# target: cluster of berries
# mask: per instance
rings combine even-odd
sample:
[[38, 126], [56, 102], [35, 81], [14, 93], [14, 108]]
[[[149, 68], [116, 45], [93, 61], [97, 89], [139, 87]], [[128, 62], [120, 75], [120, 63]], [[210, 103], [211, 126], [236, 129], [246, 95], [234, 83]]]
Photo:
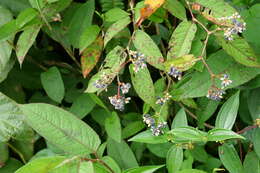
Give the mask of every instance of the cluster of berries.
[[136, 73], [141, 69], [146, 68], [144, 67], [148, 67], [147, 66], [145, 61], [146, 59], [145, 55], [139, 52], [130, 50], [129, 53], [131, 57], [131, 60], [134, 66], [134, 68], [133, 68]]
[[231, 24], [232, 25], [226, 28], [224, 28], [224, 35], [225, 39], [229, 40], [229, 41], [233, 40], [233, 35], [235, 35], [239, 33], [241, 33], [246, 30], [246, 23], [238, 21], [237, 19], [239, 19], [242, 17], [237, 13], [233, 14], [232, 16], [219, 18], [219, 20], [230, 21]]
[[232, 80], [230, 80], [228, 75], [227, 74], [223, 74], [221, 78], [220, 76], [221, 84], [221, 88], [220, 88], [213, 86], [209, 89], [207, 96], [208, 98], [216, 101], [220, 101], [223, 97], [223, 96], [225, 93], [224, 89], [232, 83]]
[[182, 76], [182, 72], [177, 69], [176, 67], [172, 66], [171, 65], [170, 71], [167, 73], [171, 76], [174, 76], [172, 77], [179, 79], [177, 80], [181, 80]]
[[[125, 104], [130, 103], [128, 102], [132, 99], [130, 97], [120, 96], [122, 95], [118, 94], [110, 97], [108, 97], [110, 101], [110, 102], [115, 108], [117, 110], [123, 111], [125, 108]], [[126, 94], [128, 93], [130, 88], [131, 88], [131, 84], [129, 83], [121, 83], [120, 85], [120, 89], [122, 93], [122, 94]]]
[[100, 76], [102, 77], [98, 80], [94, 82], [96, 83], [93, 84], [96, 88], [101, 89], [106, 89], [110, 83], [111, 83], [113, 79], [108, 75], [104, 73]]
[[169, 98], [173, 97], [168, 93], [166, 93], [163, 97], [159, 97], [158, 95], [157, 99], [156, 104], [163, 105], [164, 104], [169, 100], [171, 99]]
[[162, 122], [156, 123], [156, 121], [150, 114], [147, 114], [143, 115], [143, 120], [151, 130], [153, 135], [156, 136], [158, 136], [164, 133], [163, 129], [166, 128], [167, 124], [167, 122]]

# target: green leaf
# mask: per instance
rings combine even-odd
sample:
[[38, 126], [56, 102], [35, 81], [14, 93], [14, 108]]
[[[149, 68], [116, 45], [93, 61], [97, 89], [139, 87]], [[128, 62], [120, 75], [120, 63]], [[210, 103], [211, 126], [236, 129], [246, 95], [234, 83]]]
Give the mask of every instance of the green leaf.
[[177, 142], [206, 142], [207, 140], [207, 134], [204, 132], [199, 130], [192, 127], [178, 127], [180, 128], [175, 128], [168, 132], [166, 133], [173, 135], [173, 140]]
[[4, 166], [0, 168], [1, 173], [13, 173], [18, 169], [24, 165], [19, 161], [13, 158], [10, 158], [5, 164]]
[[146, 131], [140, 133], [129, 139], [129, 141], [133, 141], [137, 142], [146, 143], [155, 144], [164, 143], [168, 142], [167, 137], [165, 135], [157, 136], [153, 136], [150, 130], [146, 130]]
[[259, 108], [260, 102], [260, 88], [252, 90], [251, 90], [249, 95], [248, 98], [248, 106], [250, 114], [253, 120], [255, 120], [259, 118], [260, 118], [260, 106]]
[[80, 6], [75, 12], [72, 17], [68, 27], [68, 37], [70, 41], [70, 42], [75, 48], [79, 48], [80, 40], [80, 39], [86, 28], [91, 26], [92, 22], [92, 20], [95, 8], [95, 1], [93, 0], [89, 0]]
[[16, 47], [16, 53], [18, 60], [21, 66], [23, 62], [27, 53], [35, 41], [38, 34], [41, 28], [41, 25], [35, 25], [30, 27], [29, 27], [25, 29], [21, 35], [19, 37]]
[[114, 8], [110, 10], [104, 14], [105, 21], [108, 22], [114, 22], [127, 17], [130, 16], [128, 15], [130, 14], [125, 11], [119, 8]]
[[194, 169], [185, 169], [178, 172], [179, 173], [207, 173], [205, 171]]
[[26, 9], [19, 14], [16, 19], [16, 24], [18, 28], [21, 28], [28, 23], [34, 19], [38, 14], [38, 13], [35, 9], [31, 8], [28, 8]]
[[168, 151], [169, 151], [172, 146], [172, 143], [168, 142], [160, 144], [147, 144], [146, 146], [151, 153], [160, 158], [166, 158], [167, 156]]
[[141, 167], [128, 169], [123, 172], [124, 173], [142, 173], [140, 172], [145, 173], [152, 173], [161, 168], [165, 166], [164, 165], [160, 165], [158, 166], [143, 166]]
[[185, 71], [193, 67], [198, 59], [195, 58], [194, 55], [188, 54], [190, 55], [184, 55], [180, 57], [176, 58], [172, 58], [166, 61], [165, 63], [166, 71], [170, 71], [170, 69], [172, 66], [176, 68], [180, 71]]
[[59, 103], [61, 103], [62, 100], [64, 96], [65, 92], [64, 85], [61, 74], [60, 73], [57, 67], [52, 67], [47, 71], [42, 73], [41, 76], [41, 81], [44, 89], [49, 97], [55, 101]]
[[196, 24], [193, 23], [188, 21], [184, 21], [180, 23], [174, 31], [171, 37], [169, 44], [169, 51], [167, 55], [167, 59], [169, 60], [170, 59], [180, 57], [189, 54], [189, 53], [191, 49], [192, 42], [195, 36], [197, 29], [197, 28]]
[[24, 119], [23, 115], [18, 106], [15, 102], [0, 92], [0, 141], [7, 141], [16, 134], [18, 134], [24, 127], [23, 119]]
[[225, 144], [221, 146], [219, 146], [218, 151], [220, 159], [222, 162], [225, 168], [231, 173], [244, 173], [244, 170], [241, 162], [236, 150], [235, 149], [233, 145], [229, 144]]
[[96, 91], [100, 92], [105, 89], [99, 89], [94, 86], [94, 84], [97, 80], [101, 79], [101, 76], [105, 74], [106, 75], [110, 77], [110, 84], [119, 72], [120, 72], [121, 68], [121, 65], [125, 62], [126, 56], [125, 52], [123, 48], [119, 46], [118, 46], [113, 49], [113, 50], [109, 52], [105, 59], [105, 64], [101, 70], [90, 79], [87, 90], [85, 92], [91, 93], [98, 92]]
[[92, 173], [96, 173], [94, 171], [94, 167], [92, 162], [88, 161], [89, 162], [81, 162], [79, 168], [79, 172], [77, 173], [87, 173], [85, 172]]
[[175, 117], [172, 122], [171, 129], [177, 128], [180, 127], [187, 127], [188, 125], [188, 123], [186, 115], [184, 108], [183, 108], [178, 111], [178, 112], [175, 116]]
[[232, 41], [228, 41], [224, 39], [223, 35], [219, 35], [216, 37], [218, 42], [228, 54], [234, 58], [237, 62], [242, 64], [246, 66], [253, 67], [260, 67], [260, 61], [257, 60], [257, 56], [255, 54], [253, 50], [250, 46], [243, 38], [239, 37], [234, 38], [234, 40]]
[[209, 131], [208, 132], [208, 141], [221, 141], [229, 139], [235, 139], [233, 138], [240, 139], [245, 139], [244, 137], [239, 135], [236, 133], [232, 131], [227, 129], [215, 128]]
[[16, 26], [16, 21], [14, 20], [9, 21], [8, 23], [6, 23], [0, 27], [0, 41], [5, 41], [7, 40], [11, 37], [15, 35], [18, 29], [17, 24]]
[[135, 121], [133, 122], [132, 122], [126, 125], [126, 126], [122, 131], [122, 138], [124, 139], [129, 137], [135, 134], [140, 131], [144, 128], [145, 128], [145, 126], [143, 122], [139, 121]]
[[171, 14], [181, 20], [185, 20], [186, 18], [186, 11], [184, 7], [179, 1], [175, 0], [170, 0], [172, 1], [166, 1], [164, 5], [164, 8], [168, 10]]
[[122, 169], [126, 169], [139, 166], [134, 155], [132, 151], [125, 141], [122, 141], [119, 143], [110, 138], [108, 139], [107, 148], [108, 156], [112, 157], [119, 165]]
[[92, 26], [87, 27], [80, 37], [79, 44], [80, 54], [90, 45], [94, 42], [98, 35], [100, 31], [100, 30], [99, 26], [95, 25], [90, 25]]
[[120, 143], [121, 139], [121, 127], [120, 120], [116, 112], [112, 112], [111, 116], [107, 117], [105, 120], [105, 129], [109, 137], [110, 137], [117, 142]]
[[121, 170], [117, 163], [116, 164], [115, 160], [108, 156], [105, 156], [101, 159], [108, 165], [109, 165], [110, 168], [116, 173], [121, 173]]
[[169, 173], [174, 173], [180, 170], [183, 160], [183, 151], [182, 147], [174, 145], [170, 148], [170, 149], [167, 154], [166, 163], [167, 169]]
[[127, 27], [127, 26], [131, 21], [129, 17], [127, 17], [122, 19], [121, 19], [116, 22], [109, 27], [105, 35], [104, 40], [104, 48], [107, 44], [112, 38], [126, 27]]
[[139, 97], [145, 102], [151, 105], [152, 106], [154, 106], [155, 102], [155, 90], [153, 84], [152, 78], [151, 78], [149, 70], [145, 67], [146, 68], [140, 69], [136, 74], [133, 69], [134, 65], [132, 63], [129, 67], [129, 69], [131, 76], [131, 80], [134, 88]]
[[88, 93], [84, 93], [76, 99], [73, 103], [70, 109], [70, 112], [75, 114], [78, 118], [82, 119], [83, 118], [92, 111], [96, 104], [95, 103], [89, 95]]
[[65, 160], [67, 158], [60, 156], [56, 156], [52, 157], [49, 157], [36, 159], [30, 162], [19, 169], [14, 173], [26, 173], [31, 172], [44, 173], [48, 173], [49, 171], [57, 166]]
[[46, 104], [38, 103], [40, 104], [31, 104], [21, 105], [20, 107], [26, 116], [26, 120], [28, 124], [42, 136], [50, 142], [61, 149], [68, 153], [75, 154], [75, 155], [82, 154], [87, 154], [95, 152], [100, 144], [100, 140], [97, 134], [85, 123], [77, 118], [72, 114], [64, 110], [54, 106]]
[[7, 143], [3, 142], [0, 142], [0, 154], [1, 152], [0, 159], [0, 167], [1, 169], [2, 165], [5, 165], [5, 163], [9, 158], [9, 152]]
[[[260, 69], [258, 68], [252, 68], [246, 67], [237, 63], [231, 58], [222, 50], [219, 51], [211, 55], [207, 61], [207, 63], [212, 70], [216, 74], [224, 73], [228, 74], [230, 78], [233, 82], [228, 88], [231, 88], [236, 87], [252, 79], [257, 75], [260, 74]], [[185, 78], [185, 82], [180, 81], [179, 83], [171, 92], [172, 95], [175, 100], [181, 100], [187, 98], [192, 98], [206, 96], [207, 92], [211, 85], [211, 81], [210, 76], [206, 68], [205, 70], [204, 68], [203, 72], [194, 72], [191, 74], [186, 76]], [[219, 86], [220, 88], [220, 83]]]
[[245, 157], [245, 159], [243, 163], [244, 168], [245, 172], [246, 173], [252, 173], [252, 172], [256, 173], [260, 173], [260, 161], [255, 152], [253, 151], [249, 151]]
[[163, 66], [162, 62], [164, 61], [163, 55], [161, 54], [160, 50], [148, 34], [140, 30], [137, 30], [135, 33], [133, 41], [134, 45], [138, 52], [140, 52], [144, 54], [148, 63], [158, 69], [162, 70], [164, 69]]
[[259, 149], [260, 141], [260, 128], [256, 128], [255, 130], [254, 128], [252, 141], [253, 143], [254, 149], [259, 159], [260, 159], [260, 147]]
[[229, 98], [223, 105], [218, 113], [216, 120], [215, 126], [217, 127], [217, 128], [232, 129], [233, 126], [235, 122], [237, 116], [239, 105], [239, 97], [240, 93], [238, 90], [238, 92]]

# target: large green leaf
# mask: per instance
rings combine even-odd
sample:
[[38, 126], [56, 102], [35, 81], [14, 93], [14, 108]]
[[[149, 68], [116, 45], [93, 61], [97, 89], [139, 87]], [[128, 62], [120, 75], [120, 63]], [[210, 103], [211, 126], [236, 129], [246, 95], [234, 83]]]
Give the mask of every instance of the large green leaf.
[[132, 83], [135, 90], [139, 97], [145, 102], [153, 106], [155, 103], [155, 90], [153, 84], [153, 83], [149, 70], [146, 68], [141, 69], [141, 70], [136, 73], [135, 73], [133, 69], [134, 65], [131, 64], [129, 67], [130, 72], [131, 76]]
[[120, 143], [121, 141], [121, 128], [120, 119], [117, 114], [116, 112], [112, 112], [111, 116], [107, 117], [105, 121], [105, 128], [108, 135], [110, 137], [115, 140], [115, 141]]
[[81, 54], [84, 50], [85, 49], [90, 45], [91, 45], [92, 42], [94, 42], [98, 35], [100, 31], [100, 28], [96, 25], [92, 25], [88, 27], [87, 27], [80, 37], [79, 46], [80, 52]]
[[219, 146], [218, 150], [219, 156], [223, 164], [227, 170], [231, 173], [244, 173], [244, 170], [241, 162], [236, 150], [233, 145], [229, 144], [225, 144], [221, 146]]
[[175, 30], [172, 35], [169, 44], [169, 51], [167, 55], [167, 59], [170, 59], [180, 57], [189, 54], [189, 53], [191, 49], [192, 42], [195, 36], [197, 29], [197, 28], [196, 24], [193, 23], [188, 21], [184, 21], [180, 23]]
[[218, 113], [216, 120], [215, 126], [218, 128], [231, 129], [232, 129], [233, 126], [235, 122], [237, 116], [239, 105], [239, 98], [240, 92], [238, 92], [235, 94], [226, 101], [223, 105]]
[[253, 142], [254, 148], [257, 155], [260, 160], [260, 147], [259, 149], [260, 141], [260, 128], [256, 128], [255, 130], [254, 128], [252, 142]]
[[1, 173], [13, 173], [18, 169], [24, 165], [19, 161], [13, 158], [11, 158], [6, 162], [4, 167], [0, 168]]
[[208, 132], [208, 141], [221, 141], [229, 139], [235, 139], [233, 138], [240, 139], [246, 139], [242, 136], [241, 136], [234, 132], [230, 130], [218, 128], [215, 128], [209, 131]]
[[47, 71], [42, 73], [41, 76], [41, 81], [44, 89], [49, 97], [55, 101], [59, 103], [61, 102], [64, 96], [65, 92], [64, 84], [60, 72], [57, 67], [52, 67]]
[[253, 120], [255, 120], [259, 118], [260, 118], [260, 105], [259, 107], [260, 103], [260, 88], [256, 88], [258, 89], [251, 90], [249, 95], [248, 98], [247, 103], [248, 101], [248, 106], [250, 114]]
[[107, 148], [108, 156], [112, 157], [119, 165], [122, 169], [126, 169], [136, 167], [138, 166], [138, 164], [134, 155], [132, 151], [128, 145], [125, 141], [122, 141], [119, 143], [110, 138], [108, 139]]
[[133, 141], [137, 142], [146, 143], [154, 144], [165, 143], [168, 141], [166, 136], [162, 135], [164, 136], [160, 135], [162, 136], [155, 136], [151, 134], [153, 133], [149, 130], [142, 132], [129, 139], [129, 141]]
[[146, 57], [146, 61], [151, 65], [158, 69], [163, 70], [163, 66], [162, 62], [164, 61], [163, 55], [161, 54], [160, 50], [154, 42], [150, 37], [149, 35], [144, 32], [140, 30], [135, 31], [135, 35], [133, 41], [134, 45], [138, 52], [139, 52], [143, 53]]
[[232, 41], [228, 41], [223, 38], [223, 35], [221, 35], [216, 37], [218, 42], [229, 55], [233, 57], [236, 61], [246, 66], [255, 67], [260, 67], [260, 60], [258, 60], [256, 55], [253, 50], [250, 46], [246, 41], [246, 40], [240, 37], [234, 37], [236, 38]]
[[249, 151], [247, 154], [243, 163], [244, 168], [245, 172], [246, 173], [252, 173], [252, 172], [256, 173], [260, 173], [260, 159], [259, 159], [254, 151]]
[[177, 128], [180, 127], [187, 127], [188, 125], [187, 117], [185, 112], [184, 108], [183, 108], [178, 111], [178, 112], [175, 116], [174, 120], [172, 122], [171, 129]]
[[174, 145], [170, 148], [170, 149], [167, 154], [166, 163], [167, 169], [169, 173], [174, 173], [179, 171], [181, 167], [183, 160], [183, 151], [182, 147]]
[[32, 8], [28, 8], [26, 9], [19, 14], [16, 19], [16, 24], [18, 28], [21, 28], [35, 18], [38, 14], [36, 10]]
[[25, 165], [16, 171], [15, 173], [26, 173], [31, 172], [44, 173], [48, 173], [54, 168], [64, 161], [67, 158], [60, 156], [53, 156], [55, 157], [51, 157], [39, 158], [34, 160]]
[[185, 20], [186, 18], [186, 11], [183, 5], [177, 0], [173, 0], [169, 1], [166, 1], [164, 5], [164, 8], [168, 10], [172, 15], [182, 20]]
[[35, 41], [38, 34], [40, 30], [41, 26], [42, 25], [33, 25], [35, 26], [27, 27], [19, 37], [16, 47], [16, 53], [18, 60], [20, 64], [21, 66], [23, 62], [27, 53]]
[[0, 142], [0, 154], [1, 152], [0, 159], [0, 169], [4, 164], [5, 166], [5, 162], [9, 159], [9, 152], [8, 148], [7, 143], [3, 142]]
[[201, 170], [195, 169], [185, 169], [178, 172], [179, 173], [206, 173], [206, 172]]
[[21, 105], [20, 107], [26, 116], [26, 120], [28, 124], [42, 136], [50, 142], [61, 149], [68, 153], [75, 154], [75, 155], [82, 154], [87, 154], [96, 152], [97, 149], [100, 144], [100, 140], [97, 134], [85, 123], [77, 118], [72, 114], [60, 108], [51, 105], [39, 103], [40, 104], [31, 104]]
[[140, 172], [145, 173], [152, 173], [161, 168], [165, 166], [164, 165], [160, 165], [158, 166], [145, 166], [134, 168], [129, 169], [124, 171], [123, 173], [142, 173]]
[[127, 27], [127, 26], [131, 21], [129, 17], [127, 16], [128, 17], [119, 20], [110, 26], [107, 31], [104, 38], [104, 46], [108, 45], [107, 44], [112, 38], [126, 27]]
[[[223, 73], [227, 73], [230, 77], [230, 79], [234, 82], [227, 88], [232, 88], [240, 85], [252, 79], [258, 74], [260, 74], [260, 69], [258, 68], [252, 68], [246, 67], [237, 63], [222, 50], [211, 55], [207, 61], [207, 63], [211, 68], [215, 74]], [[203, 72], [195, 72], [189, 75], [185, 78], [185, 82], [180, 81], [180, 84], [176, 86], [176, 88], [171, 91], [171, 93], [176, 100], [179, 100], [187, 98], [192, 98], [206, 96], [209, 88], [210, 88], [211, 84], [210, 76], [207, 70], [205, 69], [204, 68]]]
[[24, 126], [23, 119], [24, 119], [23, 115], [18, 106], [15, 102], [0, 92], [0, 141], [7, 141], [13, 136], [18, 133], [22, 130]]

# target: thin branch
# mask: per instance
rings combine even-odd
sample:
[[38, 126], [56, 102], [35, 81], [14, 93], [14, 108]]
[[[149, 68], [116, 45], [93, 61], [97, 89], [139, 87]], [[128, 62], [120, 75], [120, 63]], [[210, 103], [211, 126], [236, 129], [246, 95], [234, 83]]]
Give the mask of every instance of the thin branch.
[[235, 133], [242, 134], [246, 132], [255, 128], [259, 128], [258, 127], [257, 125], [251, 125], [253, 126], [249, 126]]

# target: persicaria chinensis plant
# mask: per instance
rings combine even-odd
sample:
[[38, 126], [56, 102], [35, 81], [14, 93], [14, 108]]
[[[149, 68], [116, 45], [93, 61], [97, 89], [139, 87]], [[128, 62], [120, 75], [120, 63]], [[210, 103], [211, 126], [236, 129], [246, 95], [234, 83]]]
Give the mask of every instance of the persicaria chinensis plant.
[[260, 14], [260, 4], [258, 0], [0, 0], [0, 173], [161, 173], [215, 173], [219, 172], [240, 173], [260, 173], [260, 39], [259, 34]]

